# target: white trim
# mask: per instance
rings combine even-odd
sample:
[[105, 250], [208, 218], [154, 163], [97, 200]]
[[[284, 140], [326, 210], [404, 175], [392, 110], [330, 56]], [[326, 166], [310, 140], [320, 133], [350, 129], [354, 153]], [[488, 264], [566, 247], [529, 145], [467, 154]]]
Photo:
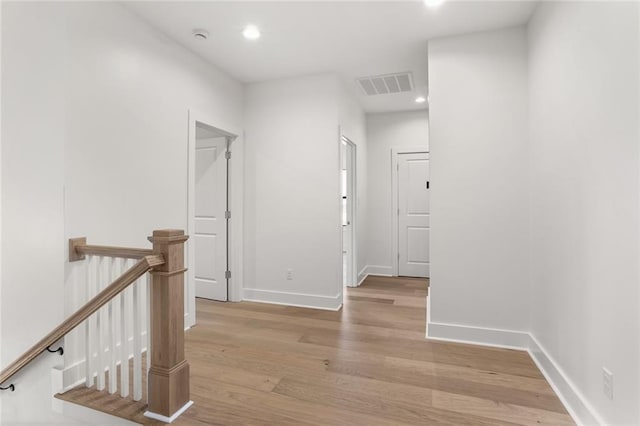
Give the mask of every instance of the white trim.
[[195, 403], [193, 401], [189, 401], [182, 407], [177, 411], [170, 417], [168, 417], [148, 411], [144, 412], [144, 416], [149, 418], [167, 423], [171, 423], [175, 420], [182, 414], [190, 407]]
[[365, 266], [358, 274], [358, 278], [357, 287], [359, 287], [362, 283], [369, 275], [368, 270], [368, 266]]
[[527, 350], [529, 342], [529, 334], [525, 332], [510, 330], [468, 326], [455, 324], [439, 323], [430, 322], [428, 329], [428, 340], [434, 340], [452, 342], [459, 342], [510, 349]]
[[366, 274], [360, 278], [357, 284], [357, 287], [359, 287], [370, 274], [366, 273], [368, 274]]
[[390, 266], [374, 265], [367, 265], [366, 267], [366, 271], [368, 275], [381, 276], [389, 277], [394, 276], [392, 267]]
[[429, 339], [430, 334], [429, 333], [429, 328], [431, 321], [431, 298], [430, 298], [432, 290], [431, 286], [429, 286], [427, 291], [426, 302], [426, 321], [425, 338]]
[[[342, 167], [342, 144], [344, 141], [351, 150], [351, 159], [350, 163], [351, 175], [350, 190], [346, 190], [348, 194], [351, 193], [351, 215], [350, 219], [351, 233], [351, 268], [348, 268], [351, 272], [350, 282], [353, 284], [347, 287], [358, 287], [358, 279], [357, 268], [358, 242], [357, 233], [358, 235], [357, 204], [358, 195], [357, 188], [358, 188], [357, 181], [357, 145], [353, 141], [343, 134], [340, 128], [339, 147], [339, 180]], [[340, 209], [339, 224], [341, 243], [340, 252], [341, 276], [343, 276], [342, 269], [343, 265], [344, 233], [342, 225], [342, 208], [341, 181], [338, 188], [338, 193]], [[344, 286], [344, 282], [341, 284]]]
[[357, 280], [358, 239], [357, 237], [359, 224], [358, 219], [358, 212], [357, 201], [359, 196], [358, 193], [358, 178], [357, 180], [358, 170], [357, 164], [358, 154], [357, 144], [352, 141], [346, 136], [342, 135], [342, 136], [346, 141], [347, 145], [351, 146], [351, 194], [352, 198], [351, 203], [351, 233], [352, 237], [351, 246], [352, 253], [351, 278], [352, 286], [357, 286]]
[[575, 422], [579, 425], [603, 425], [607, 424], [598, 416], [597, 412], [584, 396], [534, 336], [530, 333], [530, 345], [528, 351], [534, 362], [540, 370]]
[[427, 300], [427, 340], [452, 342], [527, 351], [570, 415], [577, 425], [601, 425], [605, 424], [593, 407], [535, 337], [528, 332], [451, 324], [431, 322], [430, 307], [430, 298], [428, 295]]
[[[188, 138], [187, 155], [188, 159], [187, 198], [187, 234], [192, 234], [195, 227], [194, 213], [195, 209], [195, 178], [191, 172], [195, 167], [195, 151], [196, 121], [215, 129], [223, 136], [227, 136], [229, 149], [233, 153], [229, 166], [229, 208], [231, 212], [229, 235], [226, 236], [229, 243], [229, 257], [228, 261], [232, 272], [232, 277], [229, 281], [229, 301], [240, 301], [243, 282], [242, 265], [244, 204], [243, 206], [244, 146], [243, 138], [239, 137], [241, 132], [235, 129], [225, 130], [225, 126], [219, 126], [215, 117], [200, 112], [193, 109], [188, 109]], [[186, 326], [195, 326], [195, 278], [192, 271], [195, 271], [195, 245], [187, 242], [187, 286], [188, 314], [186, 318]]]
[[243, 300], [252, 302], [276, 304], [308, 308], [337, 311], [341, 308], [342, 293], [341, 292], [334, 296], [317, 295], [275, 291], [258, 289], [250, 289], [246, 288], [242, 290], [244, 295]]
[[403, 148], [391, 147], [391, 184], [392, 208], [391, 212], [392, 220], [392, 272], [393, 276], [399, 276], [398, 249], [398, 196], [398, 172], [397, 168], [398, 164], [398, 154], [424, 153], [429, 154], [429, 150], [427, 146], [422, 146], [418, 147], [413, 147]]
[[376, 276], [391, 277], [393, 276], [392, 271], [392, 267], [388, 266], [372, 265], [366, 265], [358, 274], [358, 286], [360, 286], [365, 279], [369, 276]]
[[229, 281], [229, 301], [238, 302], [242, 300], [243, 273], [244, 269], [243, 262], [243, 245], [244, 237], [243, 233], [244, 217], [244, 132], [242, 136], [238, 136], [231, 145], [232, 151], [232, 157], [229, 163], [229, 173], [231, 184], [229, 191], [229, 207], [231, 212], [229, 235], [229, 264], [232, 275]]

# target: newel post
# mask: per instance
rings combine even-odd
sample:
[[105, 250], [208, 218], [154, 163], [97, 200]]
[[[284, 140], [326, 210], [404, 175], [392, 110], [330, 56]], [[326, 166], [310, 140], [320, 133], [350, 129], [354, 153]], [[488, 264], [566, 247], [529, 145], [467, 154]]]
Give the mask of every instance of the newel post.
[[184, 349], [184, 271], [184, 243], [188, 238], [182, 230], [155, 230], [151, 238], [154, 254], [161, 254], [165, 260], [164, 264], [155, 268], [151, 273], [152, 277], [150, 289], [150, 338], [151, 346], [147, 361], [151, 363], [148, 375], [148, 409], [145, 416], [170, 423], [190, 406], [189, 365], [185, 358]]

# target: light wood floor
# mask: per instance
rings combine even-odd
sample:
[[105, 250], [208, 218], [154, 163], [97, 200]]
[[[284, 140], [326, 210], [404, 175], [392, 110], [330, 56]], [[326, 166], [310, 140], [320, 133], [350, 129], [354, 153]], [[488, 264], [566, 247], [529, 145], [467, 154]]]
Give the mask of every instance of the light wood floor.
[[[218, 303], [199, 299], [197, 303], [197, 326], [188, 331], [186, 337], [187, 357], [191, 365], [191, 395], [195, 404], [173, 424], [182, 425], [476, 425], [574, 425], [570, 417], [526, 352], [425, 341], [425, 300], [427, 285], [425, 280], [369, 277], [360, 288], [347, 290], [344, 309], [335, 312], [253, 303]], [[121, 415], [142, 422], [143, 404], [137, 407], [120, 407]], [[85, 389], [70, 392], [83, 392], [86, 400], [90, 392]], [[65, 399], [73, 399], [67, 392]]]

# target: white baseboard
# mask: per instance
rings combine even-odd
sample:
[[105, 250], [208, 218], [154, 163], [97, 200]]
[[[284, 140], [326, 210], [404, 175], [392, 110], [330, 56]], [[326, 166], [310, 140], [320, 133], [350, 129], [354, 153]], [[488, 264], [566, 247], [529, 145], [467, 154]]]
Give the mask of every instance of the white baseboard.
[[368, 266], [365, 266], [358, 274], [358, 282], [356, 286], [357, 287], [359, 287], [362, 283], [369, 275], [368, 270]]
[[359, 280], [356, 287], [359, 287], [369, 275], [370, 274], [366, 273], [362, 275], [358, 274]]
[[549, 383], [571, 416], [577, 424], [586, 426], [607, 424], [600, 417], [597, 412], [554, 360], [534, 336], [530, 334], [530, 344], [528, 350], [530, 355]]
[[371, 265], [367, 265], [359, 272], [358, 277], [358, 282], [357, 286], [360, 286], [365, 279], [370, 275], [375, 276], [386, 276], [390, 277], [393, 276], [392, 271], [393, 267], [389, 266]]
[[193, 401], [186, 402], [186, 404], [170, 417], [165, 416], [148, 411], [144, 412], [144, 416], [152, 419], [161, 421], [165, 423], [171, 423], [175, 420], [189, 408], [193, 405]]
[[455, 324], [437, 323], [431, 322], [430, 313], [430, 301], [428, 296], [427, 301], [427, 339], [431, 340], [470, 344], [527, 351], [578, 426], [605, 425], [593, 408], [582, 394], [548, 353], [532, 334], [528, 332], [468, 326]]
[[334, 296], [330, 296], [306, 294], [287, 292], [282, 292], [258, 289], [251, 289], [245, 288], [243, 291], [243, 300], [252, 302], [267, 303], [301, 307], [337, 311], [342, 307], [341, 292]]
[[470, 344], [520, 350], [528, 350], [529, 339], [530, 339], [529, 333], [519, 331], [477, 327], [452, 324], [430, 322], [428, 326], [428, 333], [427, 338], [433, 340], [455, 342], [462, 342]]
[[384, 276], [393, 276], [393, 267], [389, 266], [373, 265], [369, 265], [365, 268], [368, 275]]

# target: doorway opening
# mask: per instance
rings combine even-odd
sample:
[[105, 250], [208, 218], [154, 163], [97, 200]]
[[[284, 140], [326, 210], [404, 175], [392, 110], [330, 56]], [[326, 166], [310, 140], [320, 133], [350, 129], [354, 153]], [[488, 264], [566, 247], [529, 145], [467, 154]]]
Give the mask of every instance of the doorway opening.
[[430, 278], [430, 258], [429, 254], [430, 232], [430, 209], [429, 154], [427, 149], [423, 148], [416, 149], [392, 149], [393, 174], [392, 184], [393, 214], [394, 222], [392, 226], [394, 249], [393, 257], [394, 263], [394, 274], [397, 276]]
[[346, 137], [342, 136], [340, 141], [341, 163], [340, 172], [341, 206], [342, 244], [342, 274], [344, 287], [356, 287], [357, 283], [356, 250], [357, 252], [356, 239], [356, 210], [357, 206], [356, 165], [356, 145]]
[[188, 232], [190, 236], [188, 247], [188, 301], [193, 304], [193, 308], [187, 311], [195, 313], [195, 297], [219, 301], [231, 301], [230, 292], [230, 199], [230, 175], [231, 147], [236, 135], [213, 126], [190, 113], [188, 184]]

